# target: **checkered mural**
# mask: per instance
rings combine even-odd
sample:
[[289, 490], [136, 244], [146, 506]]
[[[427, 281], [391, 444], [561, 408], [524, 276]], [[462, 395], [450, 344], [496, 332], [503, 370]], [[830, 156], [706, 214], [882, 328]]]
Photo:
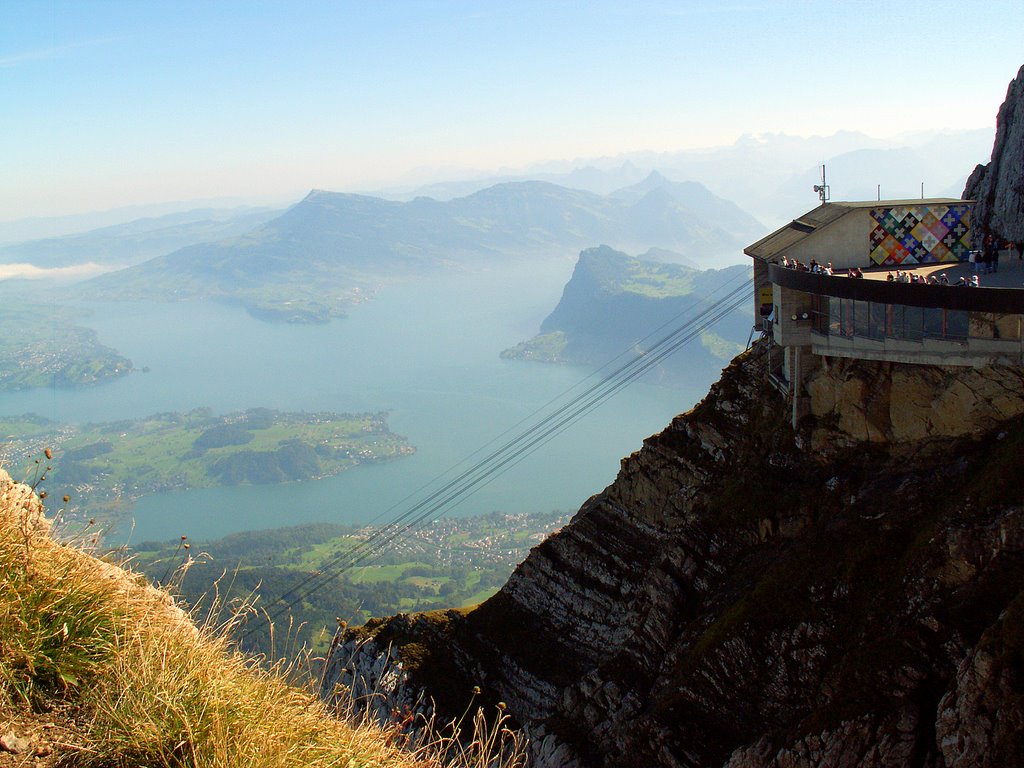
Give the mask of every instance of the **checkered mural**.
[[970, 249], [970, 206], [962, 204], [948, 205], [923, 205], [875, 208], [870, 210], [873, 226], [869, 241], [870, 257], [874, 264], [888, 266], [941, 262], [967, 261]]

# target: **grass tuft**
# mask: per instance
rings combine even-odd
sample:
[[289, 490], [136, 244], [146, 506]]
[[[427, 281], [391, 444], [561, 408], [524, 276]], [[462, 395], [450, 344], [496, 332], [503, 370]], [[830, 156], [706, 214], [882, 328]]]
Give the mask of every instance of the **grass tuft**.
[[[523, 745], [518, 735], [514, 753], [508, 751], [508, 730], [502, 717], [492, 729], [469, 736], [433, 733], [413, 752], [397, 743], [388, 729], [365, 723], [353, 725], [333, 716], [312, 690], [288, 682], [296, 678], [296, 665], [261, 666], [258, 660], [240, 653], [229, 640], [233, 620], [218, 624], [210, 618], [198, 627], [165, 593], [149, 586], [140, 578], [51, 538], [40, 500], [29, 486], [14, 483], [0, 470], [0, 676], [0, 707], [10, 703], [40, 709], [73, 706], [84, 743], [60, 762], [69, 766], [208, 766], [212, 768], [275, 766], [506, 766], [522, 765]], [[499, 746], [505, 756], [493, 754]]]

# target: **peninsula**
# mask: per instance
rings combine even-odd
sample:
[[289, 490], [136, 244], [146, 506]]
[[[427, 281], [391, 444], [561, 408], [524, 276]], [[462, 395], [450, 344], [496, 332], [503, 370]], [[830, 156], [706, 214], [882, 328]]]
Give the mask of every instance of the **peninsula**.
[[[88, 517], [110, 518], [121, 504], [154, 492], [223, 485], [266, 484], [331, 476], [362, 463], [382, 461], [415, 452], [406, 439], [389, 431], [385, 414], [292, 413], [260, 408], [219, 416], [206, 407], [185, 413], [163, 413], [140, 419], [81, 425], [60, 424], [32, 414], [16, 418], [0, 417], [0, 462], [57, 498], [68, 495], [77, 509]], [[53, 459], [44, 463], [43, 452], [49, 449]]]
[[13, 391], [42, 387], [74, 388], [88, 386], [121, 377], [134, 370], [132, 362], [113, 349], [100, 343], [95, 331], [73, 324], [71, 309], [25, 305], [13, 306], [0, 307], [0, 392]]

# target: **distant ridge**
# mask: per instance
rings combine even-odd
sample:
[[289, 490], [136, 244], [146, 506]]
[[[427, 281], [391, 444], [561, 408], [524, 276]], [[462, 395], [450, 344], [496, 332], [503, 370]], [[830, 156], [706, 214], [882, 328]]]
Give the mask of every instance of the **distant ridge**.
[[164, 299], [217, 298], [238, 301], [259, 316], [299, 322], [316, 322], [339, 316], [388, 281], [436, 270], [517, 259], [566, 258], [600, 241], [634, 253], [656, 248], [705, 265], [718, 261], [738, 262], [743, 243], [763, 231], [751, 217], [697, 185], [676, 185], [664, 178], [648, 178], [649, 193], [637, 199], [628, 189], [609, 197], [539, 181], [505, 182], [447, 202], [421, 197], [403, 203], [370, 196], [314, 189], [282, 215], [242, 235], [227, 240], [190, 246], [131, 268], [96, 278], [88, 284], [98, 298]]
[[204, 241], [215, 241], [242, 234], [279, 215], [281, 209], [261, 208], [245, 208], [225, 209], [203, 208], [138, 219], [76, 234], [32, 240], [0, 247], [0, 263], [26, 263], [44, 269], [67, 267], [93, 263], [110, 269], [128, 266]]

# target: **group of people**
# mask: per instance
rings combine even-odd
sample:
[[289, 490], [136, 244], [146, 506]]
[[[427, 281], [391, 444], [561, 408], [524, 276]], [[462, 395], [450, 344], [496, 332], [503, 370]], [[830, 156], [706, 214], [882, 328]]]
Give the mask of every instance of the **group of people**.
[[[969, 278], [960, 276], [957, 286], [980, 287], [979, 274], [998, 273], [1000, 250], [1016, 251], [1019, 259], [1024, 260], [1024, 243], [997, 240], [992, 233], [985, 233], [975, 242], [981, 247], [971, 251], [969, 259], [974, 274]], [[948, 277], [943, 273], [925, 276], [897, 269], [895, 273], [889, 272], [885, 278], [891, 282], [951, 285]], [[806, 265], [797, 260], [783, 256], [781, 260], [782, 266], [800, 271], [805, 271], [817, 274], [834, 275], [832, 262], [820, 264], [813, 258]], [[863, 271], [858, 267], [852, 267], [847, 270], [847, 277], [864, 278]]]
[[969, 259], [975, 274], [986, 273], [998, 273], [1000, 250], [1010, 251], [1016, 249], [1019, 259], [1024, 258], [1024, 243], [1016, 243], [1008, 240], [1004, 241], [997, 240], [992, 233], [985, 233], [980, 240], [980, 249], [972, 250]]
[[[813, 257], [810, 261], [808, 266], [796, 260], [783, 256], [781, 263], [783, 267], [794, 269], [798, 271], [807, 271], [815, 274], [834, 275], [832, 263], [820, 264]], [[857, 267], [851, 267], [847, 272], [847, 277], [862, 278], [865, 276], [861, 269]]]
[[832, 275], [833, 271], [831, 261], [825, 265], [819, 264], [816, 260], [812, 258], [808, 266], [796, 260], [783, 256], [782, 261], [782, 266], [800, 271], [808, 271], [817, 274], [823, 274]]
[[[933, 274], [926, 276], [897, 269], [894, 273], [887, 273], [886, 280], [890, 282], [912, 283], [936, 285], [949, 285], [951, 284], [945, 272], [941, 272], [937, 275]], [[971, 287], [980, 287], [980, 280], [978, 274], [973, 274], [969, 280], [962, 275], [955, 285]]]

